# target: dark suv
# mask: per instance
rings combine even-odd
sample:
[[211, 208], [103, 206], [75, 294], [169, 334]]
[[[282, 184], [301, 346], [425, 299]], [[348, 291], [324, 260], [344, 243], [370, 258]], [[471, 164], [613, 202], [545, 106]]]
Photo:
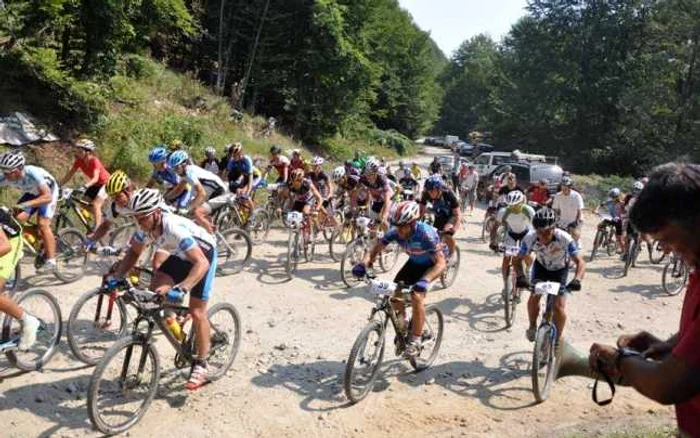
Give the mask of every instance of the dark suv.
[[548, 163], [536, 162], [512, 162], [510, 163], [503, 163], [491, 171], [486, 177], [479, 181], [479, 198], [485, 197], [486, 187], [492, 183], [494, 176], [502, 174], [506, 166], [510, 166], [513, 172], [516, 176], [518, 185], [527, 191], [531, 186], [536, 184], [543, 179], [547, 179], [549, 183], [548, 186], [550, 193], [555, 194], [563, 176], [563, 169], [557, 165]]

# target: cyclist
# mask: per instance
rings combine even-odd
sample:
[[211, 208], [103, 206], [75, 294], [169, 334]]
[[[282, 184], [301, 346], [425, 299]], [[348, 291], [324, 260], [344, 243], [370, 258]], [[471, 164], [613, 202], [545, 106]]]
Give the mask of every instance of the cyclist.
[[370, 197], [372, 202], [371, 206], [371, 210], [373, 214], [383, 225], [386, 230], [389, 224], [388, 219], [391, 206], [391, 199], [393, 192], [386, 177], [380, 174], [380, 163], [375, 159], [369, 159], [365, 166], [364, 173], [360, 180], [361, 186], [366, 190]]
[[544, 206], [549, 206], [552, 201], [551, 195], [548, 188], [549, 181], [546, 179], [541, 179], [535, 184], [529, 188], [528, 187], [527, 193], [530, 200], [530, 205], [537, 210]]
[[4, 313], [20, 322], [21, 330], [18, 348], [24, 352], [34, 345], [40, 324], [39, 320], [21, 307], [4, 292], [7, 279], [11, 277], [22, 255], [22, 228], [6, 208], [0, 208], [0, 313]]
[[22, 210], [14, 217], [21, 223], [26, 222], [32, 214], [37, 214], [38, 231], [44, 243], [45, 255], [45, 263], [37, 269], [38, 273], [54, 272], [57, 267], [55, 257], [56, 245], [54, 235], [51, 229], [51, 222], [57, 206], [58, 196], [58, 185], [52, 174], [40, 167], [26, 164], [25, 157], [19, 152], [6, 152], [0, 156], [0, 169], [3, 173], [0, 177], [0, 186], [9, 186], [14, 187], [24, 192], [18, 201], [17, 208]]
[[[505, 165], [502, 170], [502, 171], [498, 177], [500, 182], [500, 186], [506, 185], [508, 179], [511, 179], [516, 180], [516, 176], [515, 175], [512, 171], [512, 166], [508, 165]], [[519, 190], [522, 191], [524, 190]]]
[[[624, 208], [623, 223], [624, 221], [624, 229], [627, 236], [635, 236], [638, 234], [630, 222], [627, 217], [628, 212], [631, 210], [638, 196], [644, 188], [644, 183], [641, 181], [635, 181], [631, 188], [631, 193], [626, 194], [622, 201]], [[648, 247], [651, 248], [651, 242], [646, 234], [639, 235], [644, 242], [646, 242]], [[622, 251], [622, 260], [624, 261], [626, 257], [626, 251]], [[627, 246], [627, 239], [625, 239], [624, 249], [626, 250]]]
[[304, 169], [295, 169], [291, 172], [289, 181], [287, 184], [290, 195], [289, 206], [290, 210], [303, 213], [309, 229], [311, 229], [310, 214], [314, 205], [313, 201], [316, 201], [315, 206], [321, 206], [323, 201], [321, 195], [310, 179], [305, 177]]
[[94, 152], [96, 147], [91, 140], [85, 139], [79, 139], [74, 145], [76, 151], [73, 166], [61, 180], [58, 186], [64, 186], [73, 176], [79, 168], [89, 180], [84, 185], [84, 196], [90, 201], [95, 221], [95, 227], [98, 227], [102, 221], [102, 208], [107, 197], [104, 186], [110, 175]]
[[332, 202], [333, 188], [333, 184], [331, 180], [321, 167], [325, 161], [321, 156], [314, 156], [312, 159], [312, 169], [307, 175], [308, 178], [313, 184], [319, 192], [323, 200], [321, 205], [322, 207], [319, 211], [318, 224], [324, 224], [326, 219], [326, 215], [327, 213], [333, 228], [337, 225], [335, 218], [333, 216], [333, 207]]
[[269, 151], [271, 156], [270, 163], [267, 168], [266, 173], [267, 174], [273, 166], [277, 172], [278, 176], [276, 183], [281, 184], [287, 181], [290, 170], [290, 160], [286, 157], [281, 154], [281, 149], [278, 145], [273, 145]]
[[[399, 181], [399, 184], [403, 192], [404, 191], [412, 191], [413, 195], [410, 196], [410, 200], [414, 200], [419, 190], [419, 184], [417, 180], [413, 176], [410, 169], [406, 168], [403, 171], [403, 175]], [[407, 198], [403, 200], [408, 200]]]
[[110, 200], [105, 211], [104, 219], [100, 226], [97, 228], [93, 234], [88, 236], [88, 245], [91, 249], [95, 247], [95, 243], [107, 234], [118, 217], [124, 217], [128, 216], [128, 212], [127, 207], [132, 194], [137, 189], [131, 181], [129, 177], [121, 170], [117, 170], [110, 175], [105, 185], [105, 190]]
[[[530, 288], [530, 282], [523, 271], [522, 261], [532, 253], [536, 256], [531, 278], [533, 282], [542, 281], [550, 281], [560, 283], [560, 291], [554, 302], [553, 318], [558, 334], [557, 343], [561, 339], [566, 321], [566, 298], [570, 293], [581, 289], [581, 284], [585, 271], [585, 264], [574, 241], [570, 235], [561, 229], [555, 227], [557, 220], [555, 212], [549, 208], [545, 207], [536, 212], [533, 221], [534, 230], [530, 231], [522, 240], [520, 250], [515, 264], [517, 275], [517, 288]], [[528, 307], [529, 327], [526, 332], [526, 336], [529, 341], [535, 342], [536, 327], [540, 306], [540, 296], [532, 293], [528, 301]], [[567, 284], [570, 259], [574, 261], [576, 268], [574, 278]]]
[[474, 211], [477, 195], [477, 191], [479, 179], [479, 175], [476, 171], [475, 165], [473, 164], [462, 163], [460, 169], [458, 176], [458, 186], [461, 197], [465, 197], [470, 207], [469, 215], [471, 216]]
[[411, 167], [411, 172], [416, 180], [420, 180], [422, 173], [420, 168], [417, 163], [417, 162], [413, 161]]
[[[521, 242], [527, 233], [531, 231], [532, 222], [535, 215], [534, 209], [525, 203], [526, 199], [523, 193], [517, 190], [509, 193], [505, 199], [506, 206], [498, 211], [497, 217], [497, 221], [505, 226], [506, 230], [503, 243], [504, 248], [513, 247], [519, 247]], [[505, 282], [510, 262], [511, 257], [504, 252], [504, 256], [502, 260], [502, 276]], [[490, 248], [495, 251], [499, 248], [496, 242], [496, 226], [491, 229], [491, 241]], [[531, 258], [526, 258], [525, 260], [528, 271], [531, 263]]]
[[[424, 305], [425, 295], [431, 282], [440, 277], [447, 265], [443, 245], [435, 229], [424, 222], [418, 221], [420, 217], [420, 207], [415, 201], [405, 201], [397, 204], [392, 213], [392, 227], [375, 245], [369, 253], [365, 255], [363, 262], [353, 267], [353, 274], [357, 277], [364, 277], [378, 255], [382, 253], [385, 247], [392, 242], [397, 242], [409, 256], [408, 260], [395, 276], [394, 282], [413, 286], [413, 291], [411, 295], [412, 315], [411, 332], [408, 345], [405, 351], [406, 357], [416, 357], [420, 352], [421, 337], [425, 320], [425, 309]], [[392, 300], [392, 304], [402, 320], [405, 318], [405, 307], [402, 299]], [[397, 290], [396, 296], [401, 297], [401, 291]]]
[[200, 167], [210, 172], [218, 175], [218, 174], [224, 170], [220, 167], [219, 162], [216, 157], [216, 151], [214, 147], [210, 146], [205, 149], [205, 157], [200, 164]]
[[452, 190], [450, 190], [440, 176], [435, 174], [429, 177], [425, 182], [422, 196], [419, 203], [421, 212], [421, 216], [423, 216], [428, 202], [432, 203], [432, 208], [435, 215], [435, 221], [433, 225], [442, 236], [449, 249], [449, 256], [453, 255], [456, 243], [453, 236], [459, 230], [461, 222], [461, 211], [458, 199]]
[[208, 382], [208, 367], [206, 361], [210, 346], [210, 325], [207, 315], [207, 302], [211, 296], [217, 263], [216, 243], [212, 235], [189, 219], [163, 210], [163, 198], [156, 189], [141, 189], [132, 194], [128, 208], [141, 229], [135, 233], [128, 253], [121, 261], [113, 275], [121, 280], [137, 262], [147, 243], [153, 242], [158, 253], [162, 253], [165, 260], [155, 271], [150, 288], [171, 302], [180, 303], [189, 292], [189, 313], [192, 317], [196, 340], [197, 350], [186, 386], [187, 390], [196, 390]]
[[164, 197], [167, 203], [173, 206], [179, 211], [186, 210], [191, 200], [192, 194], [191, 187], [187, 186], [183, 188], [180, 185], [181, 178], [169, 167], [167, 161], [168, 155], [167, 151], [162, 145], [158, 145], [149, 152], [148, 158], [153, 167], [153, 171], [150, 179], [146, 185], [147, 188], [152, 188], [155, 184], [159, 184], [163, 186], [165, 190]]
[[552, 208], [559, 216], [557, 226], [567, 231], [577, 243], [580, 239], [580, 233], [582, 222], [582, 213], [584, 206], [584, 202], [582, 197], [577, 191], [573, 189], [574, 181], [569, 177], [564, 177], [562, 181], [561, 191], [555, 195], [552, 204]]
[[597, 214], [601, 208], [604, 208], [610, 217], [615, 229], [615, 236], [618, 246], [624, 255], [626, 248], [625, 242], [622, 238], [623, 232], [622, 220], [626, 210], [625, 205], [621, 198], [621, 192], [619, 188], [615, 187], [608, 192], [608, 198], [599, 205], [595, 212]]
[[178, 189], [185, 187], [189, 184], [192, 188], [194, 199], [192, 200], [190, 209], [193, 213], [195, 222], [207, 230], [208, 232], [213, 233], [214, 229], [213, 225], [210, 219], [211, 214], [228, 203], [229, 193], [226, 185], [218, 176], [191, 163], [188, 154], [184, 151], [177, 151], [172, 153], [168, 159], [168, 166], [173, 169], [176, 174], [182, 177], [178, 185]]
[[442, 167], [438, 160], [438, 156], [435, 156], [430, 164], [428, 169], [430, 175], [436, 175], [434, 174], [441, 175], [442, 173]]
[[230, 158], [227, 167], [224, 171], [224, 178], [228, 178], [229, 188], [230, 191], [237, 194], [241, 204], [251, 213], [254, 207], [254, 204], [251, 198], [251, 194], [256, 182], [254, 176], [254, 167], [252, 159], [247, 155], [243, 154], [242, 143], [235, 143], [230, 150]]
[[518, 185], [516, 177], [514, 173], [510, 172], [504, 172], [501, 176], [500, 180], [501, 182], [498, 192], [499, 202], [502, 202], [506, 195], [512, 191], [519, 191], [522, 193], [526, 192]]
[[294, 149], [291, 151], [290, 168], [291, 170], [298, 169], [302, 169], [306, 173], [308, 173], [309, 167], [307, 162], [303, 158], [300, 149]]

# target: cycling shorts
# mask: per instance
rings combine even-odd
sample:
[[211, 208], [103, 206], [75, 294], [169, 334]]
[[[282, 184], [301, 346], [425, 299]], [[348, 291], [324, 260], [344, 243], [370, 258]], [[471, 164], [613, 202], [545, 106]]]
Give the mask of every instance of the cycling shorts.
[[505, 233], [504, 242], [504, 246], [507, 247], [519, 246], [522, 240], [528, 233], [531, 229], [527, 229], [527, 230], [521, 233], [515, 233], [509, 230]]
[[[30, 216], [37, 212], [39, 217], [45, 218], [52, 219], [55, 213], [57, 205], [57, 195], [54, 195], [52, 199], [49, 203], [40, 206], [30, 207], [26, 208], [24, 211]], [[36, 199], [39, 195], [31, 193], [24, 193], [18, 201], [18, 204]]]
[[412, 285], [419, 281], [434, 265], [434, 263], [426, 264], [417, 263], [409, 259], [399, 271], [394, 278], [394, 282], [398, 283], [401, 282], [407, 285]]
[[202, 208], [208, 213], [206, 214], [211, 214], [217, 211], [221, 208], [227, 205], [231, 197], [231, 194], [222, 190], [215, 190], [211, 195], [207, 201], [203, 205], [202, 203]]
[[454, 223], [455, 219], [454, 215], [444, 216], [446, 215], [440, 215], [435, 217], [435, 220], [433, 226], [438, 231], [451, 236], [454, 235], [454, 230], [447, 232], [442, 231], [445, 226], [449, 223]]
[[11, 251], [0, 258], [0, 278], [6, 280], [10, 278], [13, 274], [16, 266], [23, 254], [23, 242], [21, 236], [19, 236], [9, 239], [11, 247]]
[[571, 294], [566, 288], [569, 270], [567, 266], [561, 269], [552, 271], [548, 270], [540, 263], [536, 260], [533, 265], [532, 274], [532, 283], [545, 281], [558, 283], [561, 285], [558, 296], [567, 296]]
[[308, 205], [312, 205], [312, 201], [295, 201], [292, 208], [292, 211], [303, 213], [304, 208]]
[[96, 198], [103, 199], [107, 199], [107, 194], [103, 184], [94, 184], [88, 188], [85, 192], [85, 197], [91, 201], [92, 201]]
[[[213, 283], [217, 267], [217, 253], [215, 247], [208, 250], [200, 247], [210, 264], [209, 270], [190, 292], [191, 296], [207, 302], [211, 295]], [[181, 283], [189, 274], [193, 266], [189, 261], [173, 255], [170, 255], [158, 268], [157, 270], [171, 277], [175, 284]]]

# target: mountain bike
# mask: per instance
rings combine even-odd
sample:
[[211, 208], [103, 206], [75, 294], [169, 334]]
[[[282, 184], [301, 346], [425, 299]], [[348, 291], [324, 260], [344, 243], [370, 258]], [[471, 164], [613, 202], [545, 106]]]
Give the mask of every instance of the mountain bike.
[[537, 330], [536, 335], [532, 363], [531, 372], [533, 391], [536, 401], [540, 403], [546, 400], [549, 396], [551, 390], [551, 386], [554, 380], [557, 367], [556, 343], [558, 338], [557, 329], [553, 322], [554, 301], [560, 290], [562, 284], [555, 282], [539, 282], [530, 287], [535, 295], [546, 295], [546, 301], [545, 310], [540, 324]]
[[267, 210], [261, 207], [255, 207], [252, 211], [246, 206], [242, 205], [242, 199], [234, 194], [231, 194], [227, 207], [219, 210], [215, 216], [214, 222], [219, 228], [224, 229], [235, 227], [240, 228], [247, 231], [250, 236], [253, 243], [259, 244], [265, 241], [268, 235], [270, 226], [270, 217]]
[[639, 234], [635, 232], [636, 233], [629, 233], [627, 237], [627, 243], [626, 245], [627, 249], [624, 255], [624, 260], [623, 277], [627, 276], [630, 268], [636, 266], [636, 261], [641, 251], [640, 242], [639, 243], [640, 238]]
[[615, 233], [615, 223], [613, 218], [608, 215], [599, 215], [601, 220], [597, 227], [597, 231], [593, 241], [593, 245], [589, 261], [592, 262], [602, 248], [604, 248], [608, 256], [614, 255], [617, 251], [617, 245]]
[[503, 226], [498, 221], [496, 216], [498, 211], [496, 210], [487, 210], [486, 216], [482, 225], [481, 239], [483, 243], [488, 243], [490, 239], [491, 233], [494, 227], [498, 227], [497, 234], [501, 235]]
[[86, 235], [95, 229], [95, 219], [90, 202], [83, 199], [85, 192], [83, 189], [74, 189], [64, 188], [61, 191], [55, 218], [54, 217], [55, 232], [65, 228], [76, 228], [74, 221], [71, 217], [75, 217]]
[[60, 307], [55, 297], [46, 291], [37, 289], [25, 292], [13, 297], [16, 303], [32, 315], [39, 319], [40, 323], [35, 344], [27, 351], [18, 350], [21, 327], [20, 322], [5, 314], [2, 326], [2, 334], [0, 338], [0, 354], [5, 354], [10, 364], [19, 369], [25, 371], [41, 370], [57, 352], [62, 330], [62, 321]]
[[[453, 285], [456, 280], [459, 270], [460, 263], [461, 259], [461, 255], [459, 247], [455, 243], [454, 252], [446, 257], [447, 261], [447, 265], [440, 277], [441, 284], [445, 289]], [[444, 238], [445, 234], [442, 232], [440, 232], [441, 240], [447, 249], [447, 244], [445, 243]]]
[[351, 214], [347, 213], [343, 215], [343, 220], [338, 227], [335, 228], [330, 238], [329, 247], [330, 256], [333, 261], [338, 262], [342, 261], [342, 257], [346, 250], [349, 243], [353, 241], [357, 236], [358, 231], [356, 228], [356, 223], [354, 218]]
[[685, 262], [677, 255], [673, 253], [669, 261], [664, 267], [662, 275], [662, 286], [664, 290], [668, 295], [675, 296], [682, 292], [688, 282], [689, 274], [689, 269]]
[[[189, 368], [197, 351], [196, 338], [187, 307], [165, 303], [163, 297], [151, 291], [133, 286], [124, 281], [119, 287], [124, 303], [134, 308], [137, 314], [132, 326], [132, 332], [112, 345], [94, 370], [88, 388], [87, 403], [89, 418], [94, 427], [102, 433], [111, 435], [121, 433], [138, 423], [146, 412], [157, 392], [160, 375], [160, 359], [154, 337], [154, 330], [158, 328], [176, 352], [174, 364], [177, 369]], [[209, 378], [213, 381], [223, 376], [233, 363], [240, 345], [241, 327], [240, 317], [234, 306], [224, 302], [213, 305], [207, 312], [211, 327], [211, 349], [206, 359], [209, 365]]]
[[[408, 317], [410, 309], [412, 286], [374, 279], [367, 276], [363, 281], [368, 283], [370, 293], [376, 296], [376, 302], [368, 318], [369, 322], [360, 333], [353, 345], [345, 369], [343, 382], [345, 394], [352, 403], [360, 402], [372, 389], [383, 361], [386, 339], [387, 326], [391, 323], [396, 334], [394, 342], [396, 356], [402, 356], [408, 344], [411, 328], [411, 318], [406, 325], [391, 304], [398, 300], [403, 300]], [[434, 305], [426, 305], [425, 310], [426, 317], [422, 334], [420, 351], [418, 355], [408, 359], [412, 367], [417, 371], [425, 370], [432, 364], [437, 356], [442, 341], [444, 326], [444, 318], [442, 312]], [[397, 291], [403, 292], [401, 297], [394, 296]]]
[[[375, 221], [365, 216], [356, 216], [355, 221], [357, 236], [353, 241], [349, 243], [341, 259], [341, 278], [345, 285], [350, 288], [358, 284], [362, 280], [357, 278], [352, 275], [352, 267], [362, 262], [366, 253], [371, 250], [374, 245], [381, 236], [382, 233], [378, 230], [379, 226]], [[395, 242], [391, 242], [378, 257], [378, 264], [381, 272], [388, 272], [395, 266], [400, 250], [399, 245]]]
[[521, 292], [517, 285], [517, 273], [513, 263], [520, 250], [519, 246], [510, 246], [506, 247], [503, 247], [504, 256], [510, 258], [506, 271], [506, 275], [503, 279], [504, 285], [502, 293], [504, 308], [504, 314], [507, 328], [512, 327], [514, 320], [517, 306], [521, 300]]
[[302, 254], [307, 262], [311, 262], [315, 254], [315, 248], [318, 231], [315, 224], [315, 220], [311, 218], [306, 218], [302, 212], [291, 211], [287, 213], [286, 219], [289, 229], [287, 256], [285, 267], [288, 278], [292, 279], [296, 273], [298, 264]]
[[655, 264], [659, 264], [666, 258], [667, 252], [658, 240], [651, 242], [651, 243], [647, 242], [647, 248], [649, 253], [649, 257], [650, 263]]

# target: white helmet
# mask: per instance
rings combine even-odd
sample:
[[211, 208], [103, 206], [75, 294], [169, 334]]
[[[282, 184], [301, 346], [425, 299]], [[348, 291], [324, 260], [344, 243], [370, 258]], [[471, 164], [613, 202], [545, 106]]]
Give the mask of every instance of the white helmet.
[[142, 188], [135, 192], [131, 197], [128, 207], [131, 215], [137, 215], [150, 213], [159, 208], [163, 201], [163, 197], [157, 189]]
[[332, 175], [333, 180], [337, 182], [338, 181], [342, 179], [345, 175], [345, 170], [344, 166], [338, 166], [333, 170]]
[[95, 146], [94, 142], [88, 139], [81, 139], [75, 142], [75, 147], [85, 150], [90, 151], [94, 151], [96, 147]]
[[20, 168], [25, 165], [25, 158], [21, 152], [6, 152], [0, 156], [0, 169], [5, 170], [12, 170]]
[[373, 159], [370, 159], [366, 162], [364, 172], [367, 174], [374, 174], [378, 173], [381, 165], [380, 164], [377, 160], [372, 158]]
[[417, 202], [411, 201], [405, 201], [397, 204], [395, 208], [391, 213], [391, 218], [392, 224], [398, 226], [407, 224], [416, 221], [420, 216], [420, 208]]
[[636, 194], [640, 193], [644, 188], [644, 184], [640, 181], [635, 181], [632, 186], [632, 192]]
[[214, 147], [210, 146], [205, 149], [205, 154], [210, 155], [215, 155], [216, 153], [216, 151]]
[[315, 165], [320, 165], [324, 164], [325, 161], [322, 157], [318, 156], [314, 156], [312, 159], [312, 165], [317, 166]]
[[618, 198], [621, 196], [621, 192], [619, 188], [615, 187], [610, 190], [609, 193], [608, 193], [611, 198]]
[[507, 206], [515, 206], [520, 204], [524, 202], [526, 198], [525, 199], [525, 195], [519, 190], [515, 190], [508, 193], [505, 200]]

